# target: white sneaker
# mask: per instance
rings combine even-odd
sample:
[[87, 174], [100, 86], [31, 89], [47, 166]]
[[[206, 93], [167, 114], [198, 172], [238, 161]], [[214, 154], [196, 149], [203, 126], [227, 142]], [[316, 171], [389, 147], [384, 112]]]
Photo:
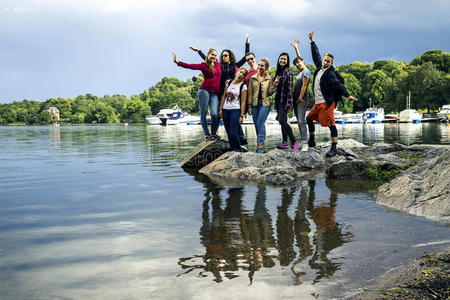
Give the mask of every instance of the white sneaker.
[[302, 140], [301, 147], [301, 152], [307, 152], [308, 150], [308, 146], [307, 142], [303, 142]]

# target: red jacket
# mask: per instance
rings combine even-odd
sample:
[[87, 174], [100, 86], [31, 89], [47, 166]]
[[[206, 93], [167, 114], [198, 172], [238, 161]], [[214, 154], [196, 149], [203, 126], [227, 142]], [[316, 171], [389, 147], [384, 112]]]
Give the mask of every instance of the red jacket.
[[213, 93], [219, 94], [220, 88], [220, 84], [221, 70], [219, 61], [216, 60], [214, 68], [215, 68], [215, 72], [213, 74], [205, 62], [198, 64], [189, 64], [179, 61], [178, 66], [189, 69], [196, 70], [201, 70], [204, 78], [204, 80], [200, 87], [200, 88]]

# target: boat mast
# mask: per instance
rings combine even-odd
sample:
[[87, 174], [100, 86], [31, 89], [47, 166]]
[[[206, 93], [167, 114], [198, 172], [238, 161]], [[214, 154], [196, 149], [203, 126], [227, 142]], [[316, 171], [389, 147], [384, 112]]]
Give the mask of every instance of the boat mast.
[[411, 91], [410, 92], [409, 90], [408, 95], [406, 98], [406, 109], [408, 110], [410, 109], [410, 105]]

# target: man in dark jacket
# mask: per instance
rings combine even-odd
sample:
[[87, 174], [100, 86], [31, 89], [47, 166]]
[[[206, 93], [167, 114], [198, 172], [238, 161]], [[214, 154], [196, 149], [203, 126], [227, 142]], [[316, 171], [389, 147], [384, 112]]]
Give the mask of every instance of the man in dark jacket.
[[328, 157], [334, 157], [337, 153], [337, 143], [338, 137], [334, 119], [334, 110], [337, 103], [343, 95], [348, 100], [358, 101], [357, 99], [349, 94], [344, 86], [340, 81], [332, 64], [334, 59], [333, 54], [327, 53], [322, 59], [320, 55], [319, 50], [314, 41], [314, 30], [309, 35], [311, 43], [312, 58], [317, 68], [314, 74], [313, 86], [314, 98], [315, 103], [306, 118], [310, 136], [308, 142], [308, 147], [313, 147], [316, 145], [315, 140], [315, 130], [313, 121], [318, 121], [322, 127], [330, 127], [332, 145], [330, 151], [325, 155]]

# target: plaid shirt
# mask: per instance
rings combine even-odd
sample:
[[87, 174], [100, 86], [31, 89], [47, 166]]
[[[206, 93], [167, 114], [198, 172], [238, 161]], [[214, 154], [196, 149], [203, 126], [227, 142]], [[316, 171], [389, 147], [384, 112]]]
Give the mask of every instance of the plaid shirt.
[[292, 108], [293, 102], [293, 95], [292, 97], [293, 89], [293, 74], [290, 68], [286, 68], [283, 72], [279, 79], [280, 91], [280, 104], [282, 103], [284, 104], [286, 109]]

